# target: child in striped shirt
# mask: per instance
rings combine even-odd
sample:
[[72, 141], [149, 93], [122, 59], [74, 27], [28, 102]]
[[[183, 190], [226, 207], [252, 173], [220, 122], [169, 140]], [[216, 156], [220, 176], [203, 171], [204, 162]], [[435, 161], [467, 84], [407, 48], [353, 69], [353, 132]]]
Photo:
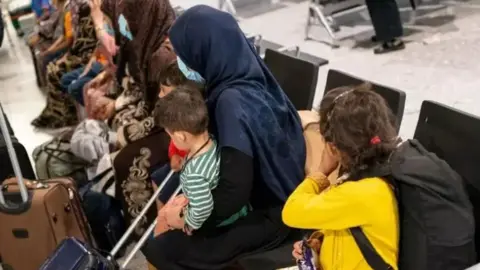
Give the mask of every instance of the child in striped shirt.
[[[220, 156], [216, 141], [208, 132], [208, 124], [209, 118], [205, 102], [199, 90], [191, 86], [184, 85], [177, 88], [167, 95], [157, 104], [155, 116], [156, 124], [165, 128], [175, 146], [180, 150], [187, 152], [182, 170], [180, 172], [180, 182], [183, 194], [188, 199], [189, 203], [184, 212], [184, 218], [185, 222], [184, 231], [189, 234], [194, 230], [198, 230], [211, 214], [214, 206], [211, 190], [215, 189], [219, 181]], [[241, 217], [246, 215], [248, 210], [246, 205], [242, 210], [226, 220], [222, 222], [219, 226], [229, 225]]]

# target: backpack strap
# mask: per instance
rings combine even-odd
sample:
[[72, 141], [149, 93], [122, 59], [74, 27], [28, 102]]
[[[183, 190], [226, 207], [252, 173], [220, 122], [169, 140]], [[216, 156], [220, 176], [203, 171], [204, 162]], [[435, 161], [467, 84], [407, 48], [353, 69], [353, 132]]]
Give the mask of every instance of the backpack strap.
[[360, 227], [355, 227], [349, 229], [353, 237], [363, 256], [369, 265], [373, 270], [393, 270], [394, 268], [384, 261], [382, 257], [378, 253], [368, 239], [363, 231]]

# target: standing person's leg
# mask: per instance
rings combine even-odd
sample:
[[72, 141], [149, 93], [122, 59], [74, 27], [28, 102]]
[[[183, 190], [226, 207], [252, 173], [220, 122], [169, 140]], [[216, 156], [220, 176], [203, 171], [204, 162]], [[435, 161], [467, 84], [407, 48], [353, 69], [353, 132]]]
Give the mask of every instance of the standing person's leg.
[[381, 45], [374, 49], [374, 53], [379, 54], [404, 49], [405, 45], [400, 38], [403, 34], [403, 29], [398, 6], [395, 0], [366, 0], [366, 2], [375, 31], [375, 39], [381, 43]]

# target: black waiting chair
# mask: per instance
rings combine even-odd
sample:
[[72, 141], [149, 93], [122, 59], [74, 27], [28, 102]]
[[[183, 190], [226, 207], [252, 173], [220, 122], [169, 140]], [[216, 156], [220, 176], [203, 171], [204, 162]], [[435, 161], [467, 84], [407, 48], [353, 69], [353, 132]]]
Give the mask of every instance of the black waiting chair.
[[399, 131], [403, 116], [405, 104], [406, 96], [405, 92], [368, 81], [364, 80], [343, 72], [336, 70], [330, 69], [327, 76], [326, 84], [325, 88], [324, 95], [329, 91], [339, 87], [353, 85], [357, 85], [362, 83], [367, 82], [371, 83], [372, 89], [384, 98], [392, 111], [396, 119], [397, 131]]
[[258, 48], [258, 52], [260, 56], [264, 56], [266, 54], [266, 50], [268, 50], [268, 49], [277, 51], [283, 47], [282, 45], [277, 43], [273, 42], [263, 39], [263, 37], [260, 37], [257, 44]]
[[264, 61], [267, 66], [297, 110], [311, 110], [317, 84], [319, 66], [313, 63], [282, 52], [274, 51], [276, 50], [266, 49]]
[[[427, 150], [432, 152], [445, 161], [464, 179], [470, 199], [474, 207], [474, 211], [476, 227], [476, 238], [475, 236], [477, 254], [480, 256], [480, 169], [479, 165], [480, 159], [480, 145], [478, 142], [480, 139], [480, 117], [475, 116], [450, 107], [433, 101], [424, 101], [422, 105], [419, 118], [414, 136]], [[477, 262], [480, 259], [477, 255]]]

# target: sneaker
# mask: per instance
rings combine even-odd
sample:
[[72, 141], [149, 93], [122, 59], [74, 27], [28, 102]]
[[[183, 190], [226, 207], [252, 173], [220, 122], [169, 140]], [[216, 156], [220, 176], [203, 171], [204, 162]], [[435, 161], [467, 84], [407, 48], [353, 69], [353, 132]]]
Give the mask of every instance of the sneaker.
[[394, 40], [387, 42], [383, 42], [381, 45], [374, 49], [374, 54], [382, 54], [395, 51], [401, 50], [405, 48], [405, 44], [402, 40], [398, 39], [394, 39]]

